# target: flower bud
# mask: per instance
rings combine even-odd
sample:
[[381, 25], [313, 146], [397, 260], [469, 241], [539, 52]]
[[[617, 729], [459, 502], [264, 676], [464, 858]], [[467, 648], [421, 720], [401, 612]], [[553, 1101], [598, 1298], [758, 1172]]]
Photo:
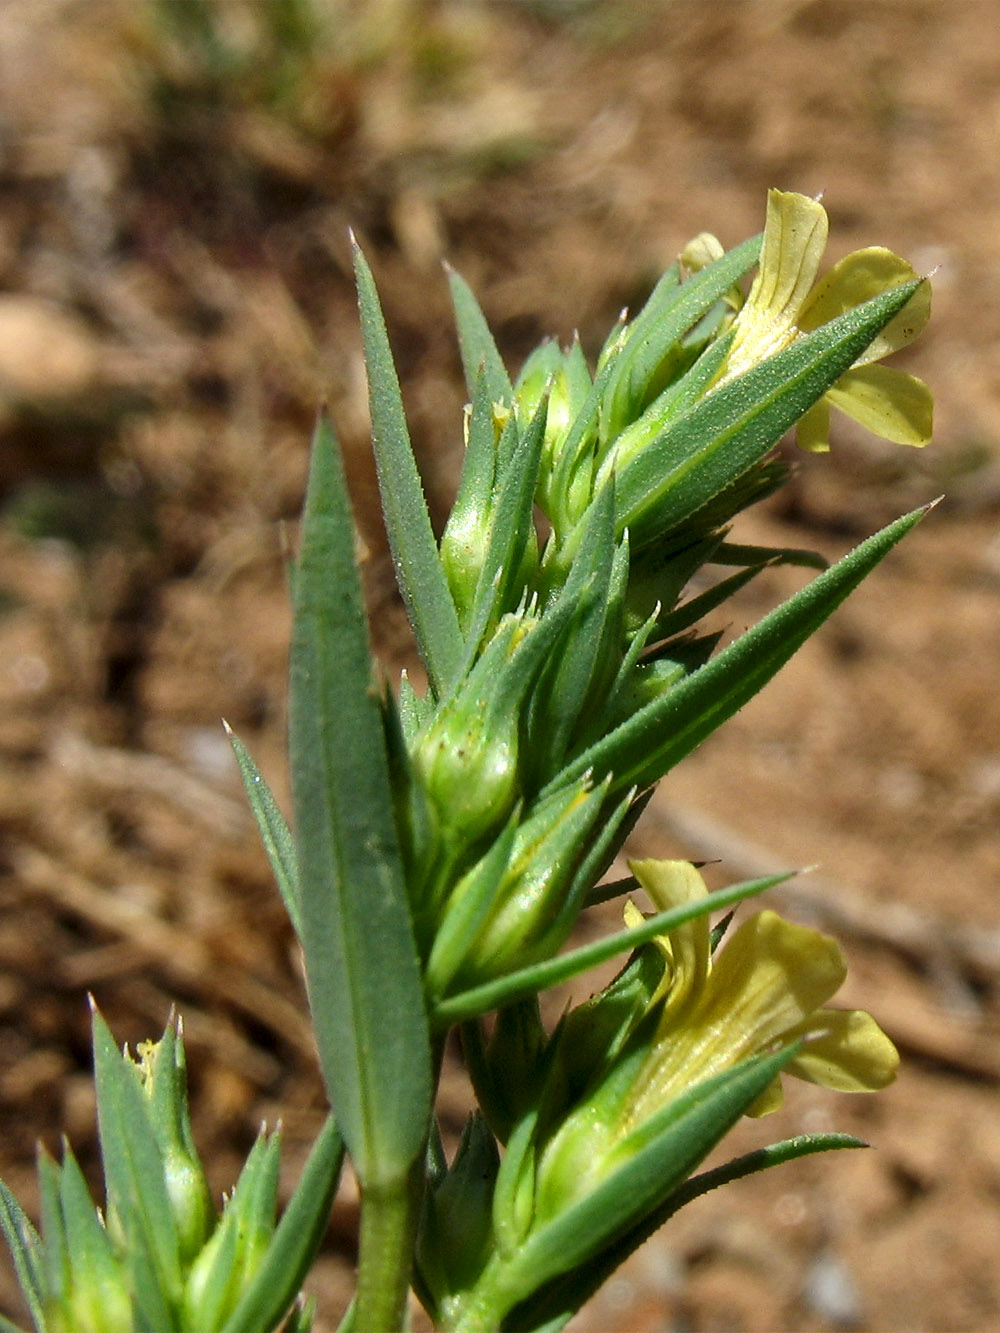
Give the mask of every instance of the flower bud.
[[441, 705], [415, 746], [414, 771], [422, 782], [439, 821], [442, 840], [446, 847], [470, 846], [503, 824], [513, 807], [518, 793], [518, 760], [521, 704], [539, 669], [541, 653], [548, 639], [538, 640], [534, 632], [544, 624], [533, 616], [507, 616], [466, 678]]
[[421, 1274], [440, 1307], [454, 1293], [463, 1291], [472, 1285], [486, 1263], [492, 1248], [491, 1202], [499, 1161], [496, 1142], [479, 1113], [468, 1118], [453, 1165], [440, 1181], [428, 1189], [417, 1243], [417, 1260]]
[[567, 911], [567, 891], [584, 854], [607, 791], [607, 782], [592, 791], [587, 778], [548, 799], [518, 828], [508, 868], [499, 883], [489, 915], [468, 948], [458, 975], [462, 985], [473, 985], [532, 962], [558, 948], [559, 937], [571, 924], [572, 914]]
[[518, 716], [496, 717], [488, 698], [474, 690], [462, 693], [437, 716], [418, 747], [414, 762], [439, 817], [443, 837], [450, 842], [474, 843], [502, 821], [513, 806], [517, 791]]
[[[501, 453], [506, 433], [508, 440], [516, 428], [516, 419], [510, 408], [498, 403], [491, 403], [484, 397], [466, 408], [464, 427], [466, 458], [461, 485], [440, 541], [440, 558], [461, 622], [465, 623], [471, 613], [480, 576], [487, 556], [493, 520], [497, 457]], [[475, 449], [470, 446], [470, 432], [475, 428], [477, 419], [483, 428], [477, 435]]]
[[142, 1088], [148, 1100], [152, 1127], [160, 1150], [167, 1193], [178, 1235], [179, 1253], [182, 1263], [190, 1262], [200, 1251], [215, 1224], [216, 1215], [206, 1177], [192, 1140], [187, 1102], [184, 1047], [180, 1030], [171, 1023], [159, 1042], [143, 1042], [138, 1049], [138, 1071]]

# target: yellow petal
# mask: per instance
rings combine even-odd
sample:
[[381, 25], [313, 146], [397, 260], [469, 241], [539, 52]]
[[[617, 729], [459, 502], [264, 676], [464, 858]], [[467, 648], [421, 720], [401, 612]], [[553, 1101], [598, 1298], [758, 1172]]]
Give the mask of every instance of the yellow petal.
[[[809, 332], [889, 289], [913, 280], [917, 276], [910, 263], [883, 247], [870, 247], [850, 253], [827, 273], [803, 306], [798, 322], [801, 330]], [[913, 340], [926, 324], [930, 313], [930, 285], [924, 281], [904, 307], [879, 334], [857, 363], [866, 364], [882, 358]]]
[[931, 307], [931, 287], [929, 281], [924, 280], [904, 307], [884, 328], [855, 363], [856, 366], [863, 366], [879, 360], [913, 341], [926, 325], [930, 317]]
[[627, 1117], [636, 1124], [692, 1084], [717, 1073], [807, 1030], [816, 1012], [842, 984], [847, 969], [837, 941], [814, 930], [789, 923], [767, 909], [743, 923], [713, 961], [699, 999], [671, 1022], [662, 1023], [655, 1043], [635, 1082]]
[[829, 406], [825, 398], [820, 398], [800, 419], [796, 426], [796, 442], [799, 448], [811, 453], [824, 453], [829, 452], [830, 415]]
[[755, 1118], [770, 1114], [780, 1109], [784, 1101], [784, 1095], [780, 1076], [774, 1079], [768, 1086], [750, 1105], [746, 1110], [745, 1114]]
[[813, 286], [826, 243], [828, 224], [826, 212], [817, 201], [799, 194], [770, 190], [768, 196], [766, 221], [759, 269], [746, 302], [735, 323], [735, 337], [721, 382], [740, 373], [786, 346], [795, 337], [800, 313]]
[[759, 270], [751, 289], [748, 301], [757, 316], [769, 315], [774, 321], [795, 320], [813, 287], [826, 243], [828, 228], [827, 214], [819, 202], [800, 194], [770, 190], [768, 194], [765, 230]]
[[898, 444], [922, 447], [930, 441], [933, 429], [933, 399], [927, 386], [918, 378], [890, 367], [871, 365], [858, 365], [846, 372], [827, 393], [826, 398], [834, 406], [873, 433]]
[[711, 1014], [727, 1029], [727, 1038], [738, 1060], [769, 1046], [805, 1021], [837, 991], [847, 974], [842, 950], [833, 938], [787, 921], [767, 909], [744, 922], [717, 956], [709, 981]]
[[839, 1091], [874, 1091], [888, 1086], [895, 1078], [899, 1063], [899, 1056], [894, 1045], [870, 1015], [862, 1011], [824, 1010], [814, 1016], [808, 1026], [815, 1035], [811, 1037], [805, 1031], [806, 1041], [801, 1051], [786, 1068], [787, 1072], [805, 1080]]
[[642, 924], [646, 918], [632, 900], [628, 899], [624, 905], [623, 912], [626, 927], [633, 928]]
[[[700, 994], [710, 967], [710, 923], [706, 914], [688, 922], [655, 941], [666, 959], [667, 967], [663, 982], [650, 1003], [667, 996], [661, 1018], [661, 1026], [676, 1019], [679, 1010], [689, 998]], [[683, 860], [630, 860], [629, 867], [659, 912], [701, 901], [709, 894], [703, 878], [691, 863]]]

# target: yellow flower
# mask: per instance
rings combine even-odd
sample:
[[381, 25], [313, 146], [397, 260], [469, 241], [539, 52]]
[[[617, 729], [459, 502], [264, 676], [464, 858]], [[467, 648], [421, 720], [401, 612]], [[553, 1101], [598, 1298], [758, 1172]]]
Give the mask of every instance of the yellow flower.
[[[735, 339], [718, 383], [726, 382], [793, 343], [798, 338], [882, 292], [912, 280], [917, 276], [911, 265], [888, 249], [873, 246], [847, 255], [817, 284], [816, 280], [828, 233], [827, 214], [819, 202], [802, 195], [770, 190], [760, 263], [747, 300], [734, 322]], [[925, 325], [930, 313], [930, 288], [926, 281], [854, 364], [799, 421], [796, 438], [801, 448], [820, 453], [828, 449], [830, 406], [835, 407], [874, 433], [900, 445], [924, 446], [931, 439], [933, 406], [929, 388], [917, 377], [875, 363], [913, 340]]]
[[[800, 1039], [804, 1045], [784, 1072], [839, 1091], [872, 1091], [886, 1086], [895, 1078], [899, 1054], [868, 1013], [823, 1008], [846, 977], [846, 964], [837, 941], [814, 930], [790, 923], [767, 909], [744, 921], [713, 959], [708, 918], [704, 915], [655, 940], [666, 962], [664, 976], [651, 1004], [662, 1003], [656, 1038], [627, 1099], [624, 1113], [626, 1133], [691, 1086], [755, 1055]], [[646, 860], [631, 863], [631, 869], [660, 911], [700, 900], [709, 892], [699, 872], [687, 862]], [[783, 1097], [779, 1079], [775, 1081], [748, 1111], [757, 1116], [779, 1108]], [[631, 902], [625, 913], [630, 925], [643, 919]]]

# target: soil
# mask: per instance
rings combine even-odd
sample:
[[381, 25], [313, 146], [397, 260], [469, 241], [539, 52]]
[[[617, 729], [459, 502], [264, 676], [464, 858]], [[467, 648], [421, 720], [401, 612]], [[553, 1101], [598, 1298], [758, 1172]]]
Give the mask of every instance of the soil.
[[[249, 821], [219, 718], [229, 719], [285, 802], [285, 671], [289, 621], [283, 545], [294, 535], [314, 411], [328, 400], [349, 458], [376, 638], [390, 670], [412, 659], [377, 517], [346, 229], [353, 225], [376, 269], [433, 510], [440, 519], [456, 481], [463, 397], [439, 260], [446, 256], [474, 284], [512, 366], [545, 334], [579, 334], [592, 354], [622, 306], [634, 307], [687, 238], [709, 228], [730, 246], [759, 229], [768, 186], [823, 193], [831, 221], [830, 257], [882, 242], [935, 276], [932, 326], [899, 362], [931, 383], [938, 401], [936, 442], [923, 453], [893, 449], [840, 424], [829, 458], [806, 458], [783, 496], [745, 517], [740, 534], [838, 555], [890, 517], [945, 493], [933, 511], [761, 696], [668, 778], [634, 838], [635, 851], [710, 859], [717, 884], [776, 868], [819, 867], [791, 882], [781, 906], [840, 935], [852, 964], [842, 1001], [872, 1010], [904, 1052], [901, 1078], [880, 1096], [845, 1098], [800, 1085], [775, 1117], [740, 1124], [725, 1155], [792, 1133], [835, 1127], [860, 1134], [873, 1149], [810, 1159], [700, 1199], [630, 1261], [572, 1327], [589, 1331], [980, 1330], [1000, 1329], [1000, 721], [996, 669], [1000, 654], [1000, 174], [1000, 29], [990, 0], [702, 0], [316, 3], [337, 18], [335, 38], [268, 46], [266, 5], [215, 5], [230, 72], [178, 35], [183, 6], [110, 0], [8, 0], [0, 12], [0, 1173], [34, 1212], [34, 1142], [55, 1148], [64, 1131], [96, 1180], [86, 994], [91, 992], [123, 1042], [158, 1034], [176, 1003], [188, 1038], [196, 1134], [217, 1191], [229, 1186], [261, 1119], [285, 1123], [285, 1187], [293, 1182], [323, 1113], [294, 944]], [[322, 1330], [333, 1329], [348, 1292], [356, 1201], [345, 1184], [315, 1280]], [[745, 591], [729, 622], [738, 631], [802, 581], [802, 572], [774, 571]], [[444, 1081], [445, 1129], [457, 1133], [468, 1099], [456, 1060]], [[2, 1267], [0, 1310], [24, 1320], [9, 1267]]]

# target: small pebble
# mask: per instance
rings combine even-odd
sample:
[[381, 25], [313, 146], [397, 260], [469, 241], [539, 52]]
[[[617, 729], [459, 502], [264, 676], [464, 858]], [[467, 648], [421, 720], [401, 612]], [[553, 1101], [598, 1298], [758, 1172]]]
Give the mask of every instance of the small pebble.
[[803, 1296], [810, 1310], [837, 1327], [846, 1329], [858, 1327], [862, 1323], [863, 1313], [860, 1293], [850, 1274], [842, 1262], [831, 1251], [823, 1251], [817, 1255], [806, 1275], [803, 1287]]

